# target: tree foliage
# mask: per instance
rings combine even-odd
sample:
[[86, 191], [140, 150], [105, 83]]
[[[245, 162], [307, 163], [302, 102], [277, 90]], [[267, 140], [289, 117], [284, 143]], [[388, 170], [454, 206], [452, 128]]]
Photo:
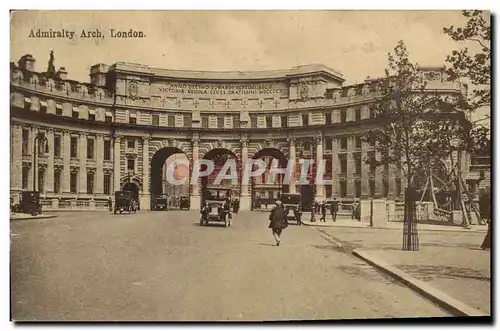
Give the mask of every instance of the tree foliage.
[[468, 45], [464, 48], [452, 51], [451, 55], [447, 56], [446, 61], [451, 65], [447, 70], [451, 81], [461, 77], [468, 78], [474, 86], [489, 85], [485, 88], [474, 88], [468, 101], [468, 106], [469, 110], [475, 110], [484, 106], [490, 106], [491, 102], [491, 92], [489, 86], [491, 83], [491, 32], [489, 18], [483, 11], [477, 10], [464, 10], [462, 13], [467, 20], [463, 27], [456, 27], [452, 26], [443, 28], [444, 33], [450, 36], [453, 40]]

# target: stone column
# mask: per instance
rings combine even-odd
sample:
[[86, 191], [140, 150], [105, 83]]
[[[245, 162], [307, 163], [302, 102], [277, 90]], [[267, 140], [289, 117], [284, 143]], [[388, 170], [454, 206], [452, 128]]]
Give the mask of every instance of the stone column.
[[[35, 166], [35, 155], [33, 155], [35, 141], [34, 140], [38, 133], [38, 127], [32, 127], [30, 131], [29, 146], [28, 152], [32, 155], [31, 162], [31, 166], [29, 174], [28, 185], [33, 191], [38, 190], [38, 168], [39, 158], [37, 154], [36, 160], [37, 158], [37, 163]], [[34, 177], [36, 171], [36, 182], [35, 184]], [[36, 153], [38, 154], [38, 149], [37, 147]]]
[[361, 158], [362, 156], [361, 169], [361, 198], [367, 199], [370, 195], [370, 187], [369, 183], [370, 173], [370, 166], [364, 161], [368, 155], [367, 152], [368, 152], [369, 144], [370, 143], [362, 142], [362, 153]]
[[[323, 158], [323, 139], [321, 136], [317, 137], [316, 138], [316, 171], [318, 171], [320, 163], [322, 162]], [[322, 201], [325, 199], [324, 192], [324, 185], [320, 183], [316, 183], [316, 198], [318, 201]], [[316, 177], [314, 179], [316, 182]]]
[[101, 196], [104, 192], [104, 172], [103, 168], [104, 154], [104, 138], [102, 134], [97, 134], [96, 141], [96, 173], [95, 194]]
[[[381, 165], [375, 169], [375, 195], [378, 199], [382, 198], [384, 188], [383, 187], [383, 177], [384, 167], [385, 166]], [[381, 159], [381, 153], [377, 150], [376, 149], [375, 156], [376, 154], [376, 159], [379, 160]]]
[[[240, 210], [251, 210], [251, 198], [249, 192], [248, 182], [243, 182], [242, 180], [241, 185], [240, 206]], [[240, 139], [241, 145], [241, 168], [242, 172], [241, 176], [243, 180], [244, 171], [246, 166], [248, 162], [248, 138], [245, 136]], [[248, 180], [252, 180], [249, 177]]]
[[339, 139], [337, 138], [333, 138], [332, 141], [332, 198], [339, 198], [340, 196], [340, 182], [339, 180], [340, 168], [339, 149], [340, 151], [339, 144]]
[[191, 209], [196, 210], [200, 210], [201, 206], [201, 198], [199, 190], [199, 183], [201, 179], [197, 178], [195, 183], [191, 184], [192, 175], [195, 171], [195, 169], [198, 165], [199, 153], [199, 137], [194, 134], [192, 140], [192, 151], [190, 169], [191, 167], [191, 175], [188, 179], [190, 182], [191, 188], [190, 205]]
[[87, 171], [86, 167], [87, 151], [87, 134], [84, 132], [80, 132], [79, 139], [79, 169], [79, 177], [78, 194], [87, 194]]
[[354, 198], [355, 196], [355, 183], [354, 178], [355, 166], [355, 162], [353, 153], [355, 149], [355, 141], [354, 137], [349, 137], [347, 141], [348, 144], [347, 149], [347, 176], [346, 180], [347, 192], [347, 198]]
[[10, 174], [11, 172], [11, 191], [22, 191], [22, 127], [16, 124], [12, 128], [12, 140], [11, 144], [12, 148], [12, 157], [11, 164], [12, 168]]
[[63, 150], [62, 154], [63, 158], [63, 171], [61, 177], [61, 182], [62, 188], [61, 192], [64, 194], [70, 192], [70, 162], [71, 140], [71, 136], [69, 131], [63, 131], [63, 139], [62, 146]]
[[44, 190], [46, 193], [50, 193], [54, 191], [54, 135], [53, 130], [47, 130], [46, 135], [45, 135], [47, 140], [49, 151], [49, 152], [47, 156], [47, 167], [44, 186]]
[[116, 191], [120, 191], [121, 189], [121, 153], [120, 151], [121, 137], [117, 136], [114, 140], [113, 157], [114, 162], [113, 173], [114, 179], [113, 190]]
[[293, 138], [289, 138], [289, 144], [290, 142], [289, 149], [289, 161], [292, 165], [290, 179], [289, 192], [292, 193], [296, 193], [297, 190], [296, 185], [296, 152], [295, 139]]
[[142, 144], [143, 152], [142, 161], [143, 159], [142, 171], [143, 169], [142, 176], [142, 193], [140, 199], [141, 199], [140, 204], [141, 210], [150, 210], [151, 208], [150, 190], [149, 183], [150, 171], [149, 148], [149, 143], [150, 137], [143, 137]]

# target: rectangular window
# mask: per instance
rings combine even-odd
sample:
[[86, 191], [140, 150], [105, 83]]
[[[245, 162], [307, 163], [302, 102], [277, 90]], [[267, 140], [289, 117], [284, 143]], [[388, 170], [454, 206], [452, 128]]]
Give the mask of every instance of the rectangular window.
[[342, 174], [346, 174], [347, 172], [347, 159], [346, 155], [339, 155], [340, 167], [341, 168], [340, 170]]
[[135, 147], [135, 138], [129, 138], [127, 141], [127, 147], [130, 149], [134, 149]]
[[257, 128], [257, 117], [251, 117], [251, 128]]
[[356, 153], [354, 154], [355, 166], [355, 174], [360, 175], [361, 175], [362, 167], [362, 158], [360, 153]]
[[56, 135], [54, 137], [54, 157], [61, 157], [61, 137]]
[[54, 193], [60, 193], [61, 183], [61, 171], [54, 171]]
[[105, 116], [105, 122], [108, 123], [112, 123], [112, 117], [110, 116]]
[[325, 146], [326, 150], [331, 150], [332, 148], [333, 142], [333, 138], [329, 137], [326, 137], [325, 140]]
[[127, 169], [129, 170], [133, 170], [131, 171], [135, 170], [135, 160], [133, 159], [128, 159], [127, 162]]
[[94, 174], [92, 173], [87, 173], [87, 194], [93, 194], [94, 190]]
[[109, 195], [111, 194], [110, 190], [111, 184], [111, 175], [107, 174], [104, 174], [104, 193], [105, 195]]
[[360, 180], [356, 180], [355, 183], [355, 196], [358, 198], [362, 197], [361, 196], [361, 182]]
[[209, 122], [209, 118], [206, 116], [204, 116], [200, 119], [202, 119], [202, 128], [208, 128], [209, 124], [208, 126]]
[[29, 143], [29, 130], [27, 129], [23, 129], [22, 132], [22, 154], [24, 155], [28, 155], [29, 153], [28, 149]]
[[309, 124], [309, 115], [307, 114], [303, 114], [301, 115], [302, 117], [302, 125], [304, 126], [308, 126]]
[[137, 124], [137, 120], [136, 117], [129, 117], [129, 124]]
[[325, 124], [329, 125], [330, 124], [332, 123], [332, 116], [331, 112], [327, 112], [329, 113], [325, 113]]
[[173, 115], [168, 115], [167, 120], [168, 118], [168, 126], [171, 127], [175, 127], [175, 116]]
[[266, 116], [266, 126], [267, 128], [271, 128], [273, 127], [272, 122], [272, 116]]
[[56, 113], [55, 111], [56, 115], [61, 116], [63, 115], [63, 113], [62, 109], [58, 108], [56, 108]]
[[375, 195], [375, 181], [374, 179], [370, 179], [369, 183], [370, 191], [370, 197], [374, 197]]
[[95, 121], [95, 114], [89, 114], [89, 121]]
[[72, 118], [74, 119], [78, 119], [79, 117], [79, 112], [77, 111], [72, 111]]
[[287, 128], [288, 126], [288, 121], [287, 116], [281, 116], [281, 127], [283, 128]]
[[355, 148], [357, 149], [361, 149], [362, 147], [362, 141], [361, 137], [357, 136], [359, 137], [355, 137]]
[[401, 195], [401, 191], [402, 187], [401, 178], [396, 178], [395, 189], [396, 191], [395, 193], [397, 197], [400, 197]]
[[192, 127], [192, 116], [190, 115], [184, 115], [183, 118], [183, 126], [186, 127]]
[[340, 183], [340, 196], [343, 198], [345, 198], [347, 194], [347, 182], [345, 180], [341, 180]]
[[105, 140], [104, 143], [104, 160], [111, 160], [111, 141], [109, 140]]
[[87, 138], [87, 159], [94, 159], [94, 148], [95, 140], [92, 138]]
[[361, 108], [355, 108], [355, 119], [356, 121], [360, 121], [361, 119]]
[[241, 126], [240, 116], [239, 115], [235, 115], [233, 118], [233, 127], [236, 128], [240, 128]]
[[217, 119], [217, 128], [224, 128], [224, 117], [222, 116], [218, 116]]
[[70, 174], [70, 192], [72, 193], [76, 193], [77, 191], [77, 178], [78, 174], [74, 172]]
[[27, 190], [28, 189], [28, 185], [29, 173], [30, 169], [26, 167], [23, 167], [22, 170], [22, 188], [23, 190]]
[[38, 192], [43, 193], [44, 191], [44, 183], [45, 171], [43, 170], [39, 170], [38, 173]]
[[70, 157], [73, 158], [77, 158], [78, 156], [78, 145], [77, 147], [78, 142], [77, 137], [71, 137], [70, 144]]
[[347, 137], [342, 137], [340, 138], [341, 148], [342, 150], [346, 150], [347, 148]]
[[341, 109], [340, 112], [340, 122], [342, 123], [346, 123], [346, 109]]
[[385, 176], [383, 179], [383, 197], [387, 197], [388, 195], [389, 187], [389, 183], [387, 178]]

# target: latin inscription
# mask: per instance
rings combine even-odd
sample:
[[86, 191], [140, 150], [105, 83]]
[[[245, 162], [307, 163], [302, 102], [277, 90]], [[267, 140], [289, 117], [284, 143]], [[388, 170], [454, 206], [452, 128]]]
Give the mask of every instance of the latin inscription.
[[269, 95], [286, 95], [287, 89], [279, 85], [266, 83], [260, 84], [201, 84], [169, 83], [161, 85], [158, 89], [159, 93], [178, 94], [186, 94], [209, 95], [260, 95], [264, 94]]

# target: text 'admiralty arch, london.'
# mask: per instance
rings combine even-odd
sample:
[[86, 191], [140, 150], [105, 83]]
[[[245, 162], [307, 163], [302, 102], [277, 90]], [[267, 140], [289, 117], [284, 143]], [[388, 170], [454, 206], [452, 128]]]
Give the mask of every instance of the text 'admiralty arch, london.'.
[[[239, 196], [241, 210], [252, 209], [252, 200], [259, 198], [277, 198], [280, 192], [302, 193], [303, 204], [311, 204], [312, 200], [370, 198], [402, 199], [405, 183], [401, 169], [389, 165], [372, 170], [364, 160], [369, 153], [377, 153], [360, 138], [367, 130], [381, 124], [371, 116], [370, 106], [379, 93], [372, 80], [367, 79], [361, 84], [345, 86], [342, 74], [321, 64], [306, 65], [284, 70], [241, 72], [237, 71], [219, 72], [159, 69], [137, 64], [118, 62], [112, 65], [97, 64], [90, 67], [90, 83], [71, 81], [64, 67], [50, 72], [37, 72], [34, 58], [28, 54], [11, 64], [11, 197], [17, 204], [21, 191], [39, 190], [43, 207], [53, 209], [106, 208], [109, 197], [113, 199], [115, 190], [133, 190], [137, 196], [142, 210], [148, 210], [155, 195], [163, 193], [165, 159], [176, 153], [184, 153], [192, 166], [199, 159], [213, 159], [216, 166], [228, 158], [234, 158], [240, 172], [241, 165], [252, 159], [278, 159], [281, 166], [289, 160], [298, 164], [304, 159], [325, 160], [326, 167], [324, 177], [332, 180], [332, 185], [297, 185], [292, 181], [288, 186], [279, 181], [271, 185], [258, 176], [247, 183], [225, 180], [219, 185], [232, 187], [234, 196]], [[421, 67], [429, 89], [448, 95], [464, 94], [464, 86], [458, 82], [449, 82], [442, 67]], [[199, 209], [204, 189], [215, 179], [211, 176], [189, 184], [191, 209]], [[42, 133], [48, 145], [47, 153], [33, 153], [37, 138]]]

